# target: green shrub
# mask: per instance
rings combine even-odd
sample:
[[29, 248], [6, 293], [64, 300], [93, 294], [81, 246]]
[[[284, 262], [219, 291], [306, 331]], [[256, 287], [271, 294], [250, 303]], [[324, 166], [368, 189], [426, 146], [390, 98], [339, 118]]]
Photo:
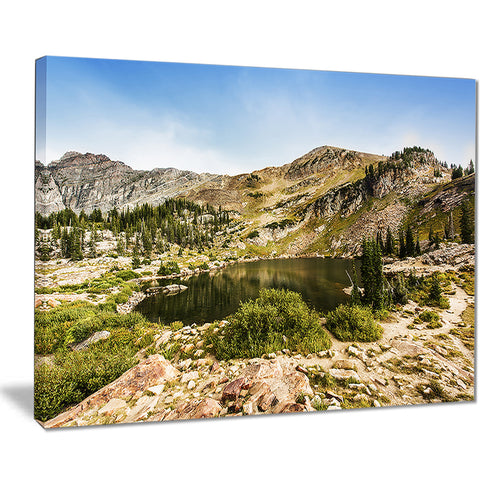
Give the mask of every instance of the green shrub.
[[209, 270], [210, 267], [209, 267], [208, 263], [204, 262], [202, 263], [197, 267], [201, 270]]
[[[153, 341], [153, 327], [138, 311], [123, 315], [99, 306], [90, 305], [85, 302], [73, 302], [47, 312], [37, 312], [35, 316], [35, 354], [54, 354], [54, 365], [50, 366], [45, 364], [37, 368], [35, 374], [34, 409], [36, 418], [43, 421], [48, 420], [73, 404], [77, 403], [117, 378], [128, 369], [137, 363], [136, 352]], [[71, 343], [77, 343], [88, 338], [93, 332], [107, 329], [112, 334], [106, 339], [90, 346], [79, 353], [64, 347]]]
[[100, 320], [92, 316], [76, 321], [72, 326], [67, 332], [65, 338], [65, 343], [66, 345], [78, 343], [86, 339], [96, 331], [101, 330], [101, 322]]
[[224, 329], [222, 333], [213, 333], [214, 325], [206, 333], [206, 343], [212, 343], [215, 357], [222, 359], [253, 357], [257, 357], [267, 353], [274, 352], [286, 347], [304, 354], [328, 349], [331, 345], [331, 341], [328, 335], [321, 326], [319, 314], [307, 306], [300, 294], [288, 290], [264, 289], [259, 292], [259, 298], [241, 304], [237, 312], [229, 319], [229, 323]]
[[174, 331], [181, 330], [179, 329], [183, 328], [183, 323], [180, 321], [175, 321], [170, 324], [170, 328]]
[[180, 269], [178, 263], [174, 261], [169, 261], [161, 264], [157, 272], [157, 275], [161, 276], [170, 275], [176, 273], [180, 273]]
[[128, 285], [126, 285], [122, 288], [121, 293], [128, 296], [132, 295], [133, 292], [131, 287]]
[[44, 326], [35, 326], [34, 343], [34, 350], [36, 354], [43, 355], [49, 355], [59, 348], [64, 345], [66, 334], [73, 322], [66, 322], [64, 323], [56, 323]]
[[428, 310], [423, 312], [419, 315], [419, 319], [423, 322], [428, 323], [427, 327], [431, 329], [438, 328], [442, 327], [442, 322], [441, 324], [439, 314], [433, 311]]
[[116, 273], [116, 277], [117, 277], [124, 281], [128, 281], [133, 279], [138, 278], [141, 276], [140, 274], [131, 270], [121, 270]]
[[114, 380], [127, 370], [136, 364], [138, 360], [134, 358], [134, 350], [129, 346], [123, 346], [119, 344], [112, 348], [112, 341], [107, 349], [105, 347], [106, 342], [100, 342], [81, 352], [70, 352], [57, 358], [57, 363], [53, 366], [42, 365], [35, 371], [34, 392], [34, 416], [41, 421], [45, 421], [57, 415], [70, 406], [79, 402], [88, 396]]
[[375, 316], [370, 307], [355, 305], [345, 305], [341, 304], [334, 311], [330, 312], [327, 316], [326, 326], [336, 338], [342, 341], [352, 341], [369, 342], [378, 340], [383, 335], [383, 329], [379, 324]]
[[254, 230], [247, 235], [247, 239], [252, 239], [258, 237], [259, 237], [259, 232], [256, 230]]
[[120, 292], [112, 296], [112, 298], [116, 304], [122, 304], [127, 302], [129, 297], [128, 295], [122, 292]]

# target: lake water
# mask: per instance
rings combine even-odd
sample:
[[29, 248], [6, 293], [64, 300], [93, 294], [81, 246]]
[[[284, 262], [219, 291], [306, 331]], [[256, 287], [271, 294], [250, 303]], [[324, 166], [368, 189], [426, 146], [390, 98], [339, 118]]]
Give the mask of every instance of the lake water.
[[342, 289], [350, 285], [346, 270], [351, 274], [352, 260], [338, 259], [301, 258], [299, 259], [276, 259], [234, 264], [223, 269], [207, 272], [184, 280], [177, 279], [165, 281], [160, 285], [176, 283], [186, 285], [188, 289], [176, 295], [169, 296], [160, 294], [147, 298], [134, 309], [145, 315], [150, 321], [168, 324], [174, 321], [181, 321], [184, 325], [205, 323], [223, 319], [237, 310], [240, 302], [257, 297], [261, 288], [282, 288], [299, 292], [309, 305], [322, 312], [327, 312], [349, 299]]

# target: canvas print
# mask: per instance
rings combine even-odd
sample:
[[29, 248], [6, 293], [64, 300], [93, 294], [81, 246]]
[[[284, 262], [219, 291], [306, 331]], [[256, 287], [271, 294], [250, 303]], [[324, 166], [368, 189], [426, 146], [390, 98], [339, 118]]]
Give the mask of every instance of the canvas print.
[[47, 56], [36, 60], [34, 417], [45, 428], [114, 424], [288, 413], [330, 415], [332, 411], [474, 400], [475, 218], [475, 80], [468, 79], [77, 58]]

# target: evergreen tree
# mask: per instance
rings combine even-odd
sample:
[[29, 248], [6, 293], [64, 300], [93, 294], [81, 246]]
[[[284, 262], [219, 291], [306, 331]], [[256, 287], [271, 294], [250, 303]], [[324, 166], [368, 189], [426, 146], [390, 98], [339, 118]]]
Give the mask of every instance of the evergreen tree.
[[123, 256], [125, 253], [125, 245], [122, 237], [118, 235], [116, 247], [117, 253], [119, 256]]
[[473, 173], [474, 173], [475, 169], [474, 168], [474, 164], [471, 158], [470, 160], [469, 165], [465, 171], [465, 175], [469, 175]]
[[381, 231], [379, 230], [377, 233], [377, 235], [376, 240], [380, 250], [382, 254], [383, 254], [385, 250], [383, 240]]
[[364, 288], [364, 300], [366, 304], [370, 305], [375, 309], [380, 309], [386, 305], [386, 294], [384, 286], [385, 282], [383, 272], [383, 266], [381, 253], [377, 243], [375, 240], [368, 240], [364, 239], [363, 242], [362, 262], [361, 271], [362, 281]]
[[414, 257], [415, 255], [415, 243], [413, 234], [410, 224], [407, 228], [406, 232], [405, 241], [405, 255], [410, 257]]
[[152, 241], [152, 237], [149, 229], [145, 228], [143, 228], [142, 235], [142, 241], [143, 249], [145, 256], [150, 257], [150, 256], [152, 252], [153, 245]]
[[132, 269], [135, 269], [140, 267], [141, 263], [140, 261], [138, 249], [136, 245], [135, 245], [133, 250], [132, 261]]
[[416, 241], [415, 248], [415, 255], [418, 256], [421, 254], [421, 250], [419, 238], [418, 236]]
[[438, 276], [439, 275], [436, 271], [433, 275], [431, 285], [429, 291], [429, 299], [436, 303], [440, 302], [442, 294], [442, 290]]
[[69, 257], [69, 235], [67, 229], [68, 228], [64, 228], [63, 227], [61, 236], [60, 241], [61, 256], [65, 258]]
[[73, 260], [77, 261], [78, 260], [82, 260], [83, 258], [83, 253], [81, 243], [81, 235], [80, 230], [75, 227], [74, 228], [71, 234], [71, 253], [70, 255], [72, 259]]
[[468, 244], [473, 243], [474, 239], [474, 225], [473, 214], [472, 210], [467, 201], [464, 201], [461, 206], [461, 212], [460, 223], [461, 235], [462, 243]]
[[450, 211], [449, 220], [447, 230], [447, 238], [453, 240], [454, 240], [455, 236], [455, 230], [453, 216], [453, 211]]
[[404, 258], [406, 255], [405, 241], [404, 240], [403, 231], [400, 230], [399, 233], [399, 256], [400, 258]]
[[97, 257], [97, 253], [96, 246], [95, 237], [93, 234], [93, 232], [91, 232], [89, 243], [89, 253], [91, 258], [95, 258]]
[[405, 284], [405, 278], [403, 272], [400, 272], [396, 277], [394, 282], [393, 295], [392, 300], [396, 303], [404, 305], [408, 302], [408, 291]]
[[462, 177], [464, 173], [463, 171], [463, 167], [461, 165], [457, 167], [455, 165], [453, 169], [452, 170], [452, 180]]
[[390, 226], [388, 226], [387, 231], [385, 246], [385, 253], [388, 255], [393, 255], [395, 250], [394, 240], [393, 235], [391, 231]]

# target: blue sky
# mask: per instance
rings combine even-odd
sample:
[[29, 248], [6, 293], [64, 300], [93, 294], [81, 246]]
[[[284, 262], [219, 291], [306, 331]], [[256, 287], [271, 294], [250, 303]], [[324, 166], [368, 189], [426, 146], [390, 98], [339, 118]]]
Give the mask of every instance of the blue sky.
[[37, 61], [36, 157], [46, 164], [70, 150], [104, 154], [138, 169], [151, 169], [157, 167], [174, 167], [202, 172], [235, 174], [290, 162], [314, 148], [323, 145], [332, 145], [354, 150], [387, 155], [406, 146], [419, 145], [432, 150], [440, 160], [465, 165], [475, 157], [475, 80], [460, 79], [204, 65], [57, 57], [44, 57]]

